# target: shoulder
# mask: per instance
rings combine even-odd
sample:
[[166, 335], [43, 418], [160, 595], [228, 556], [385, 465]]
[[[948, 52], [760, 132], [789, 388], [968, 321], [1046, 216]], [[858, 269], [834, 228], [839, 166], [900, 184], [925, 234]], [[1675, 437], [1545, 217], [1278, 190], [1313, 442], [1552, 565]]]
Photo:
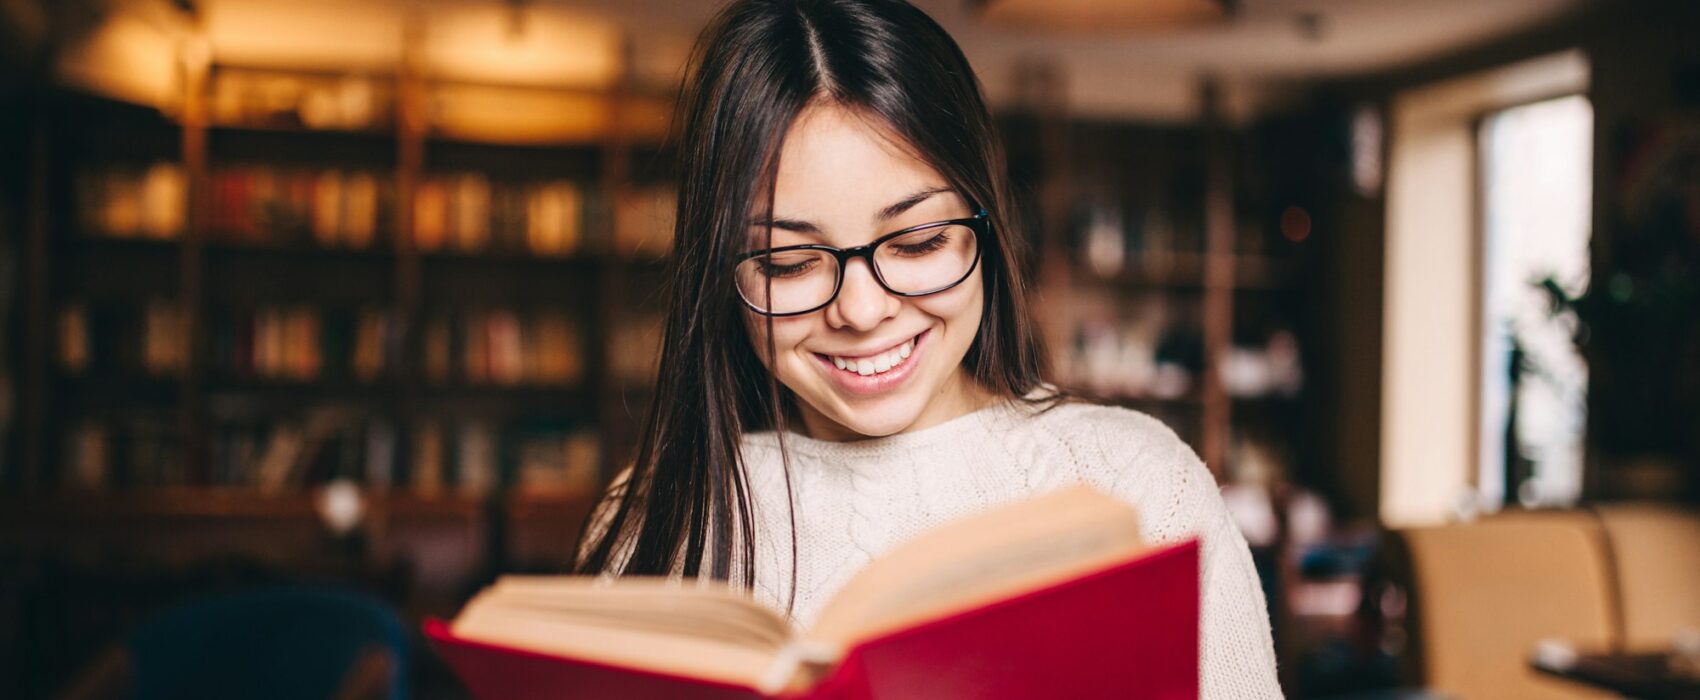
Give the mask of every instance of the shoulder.
[[1071, 399], [1048, 407], [1034, 407], [1023, 410], [1026, 428], [1068, 448], [1073, 453], [1096, 452], [1102, 457], [1089, 466], [1107, 469], [1131, 465], [1154, 466], [1157, 462], [1169, 466], [1185, 466], [1184, 462], [1198, 458], [1167, 424], [1148, 414], [1117, 406], [1103, 405], [1077, 399]]
[[1093, 403], [1087, 400], [1070, 398], [1046, 407], [1027, 409], [1034, 424], [1078, 440], [1100, 440], [1104, 439], [1180, 443], [1179, 439], [1169, 427], [1156, 418], [1141, 412], [1117, 406]]
[[1215, 479], [1193, 450], [1167, 425], [1150, 415], [1130, 409], [1075, 400], [1031, 413], [1030, 425], [1057, 445], [1044, 460], [1054, 485], [1086, 484], [1121, 498], [1137, 507], [1147, 536], [1156, 541], [1172, 541], [1212, 528], [1222, 509]]

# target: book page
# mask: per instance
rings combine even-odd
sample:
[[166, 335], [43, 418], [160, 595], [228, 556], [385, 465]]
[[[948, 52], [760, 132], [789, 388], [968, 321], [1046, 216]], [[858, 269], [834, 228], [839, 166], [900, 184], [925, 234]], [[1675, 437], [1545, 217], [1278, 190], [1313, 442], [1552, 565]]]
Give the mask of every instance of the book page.
[[608, 585], [591, 577], [506, 576], [474, 598], [451, 624], [453, 634], [470, 640], [628, 667], [754, 686], [790, 637], [790, 626], [780, 615], [718, 583], [684, 584], [664, 579], [627, 578]]
[[845, 649], [858, 642], [1069, 579], [1136, 558], [1146, 548], [1141, 541], [1137, 516], [1130, 505], [1086, 487], [1071, 487], [1039, 497], [1002, 506], [943, 525], [890, 550], [857, 574], [829, 601], [807, 636], [811, 643]]
[[456, 620], [452, 626], [453, 634], [462, 639], [563, 657], [629, 668], [755, 687], [772, 661], [773, 654], [703, 638], [664, 632], [580, 623], [572, 619], [541, 619], [534, 615], [510, 610], [491, 610]]

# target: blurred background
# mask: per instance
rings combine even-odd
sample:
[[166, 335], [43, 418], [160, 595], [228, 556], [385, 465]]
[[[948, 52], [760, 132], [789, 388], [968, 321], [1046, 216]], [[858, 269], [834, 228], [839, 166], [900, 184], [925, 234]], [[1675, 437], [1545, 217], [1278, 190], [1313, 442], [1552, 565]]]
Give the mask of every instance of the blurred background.
[[[449, 614], [498, 573], [562, 571], [592, 497], [630, 453], [651, 394], [675, 188], [667, 128], [693, 37], [721, 3], [704, 0], [0, 0], [0, 678], [9, 698], [92, 697], [199, 664], [237, 668], [267, 655], [302, 659], [293, 696], [462, 697], [464, 692], [418, 641], [419, 621]], [[1269, 597], [1284, 688], [1292, 697], [1595, 697], [1585, 684], [1531, 668], [1543, 639], [1623, 652], [1692, 647], [1700, 624], [1700, 170], [1700, 2], [1639, 0], [921, 0], [974, 63], [1000, 123], [1036, 259], [1037, 291], [1057, 381], [1162, 418], [1204, 456], [1253, 549]], [[185, 662], [186, 633], [226, 603], [273, 639], [267, 647], [210, 636]]]

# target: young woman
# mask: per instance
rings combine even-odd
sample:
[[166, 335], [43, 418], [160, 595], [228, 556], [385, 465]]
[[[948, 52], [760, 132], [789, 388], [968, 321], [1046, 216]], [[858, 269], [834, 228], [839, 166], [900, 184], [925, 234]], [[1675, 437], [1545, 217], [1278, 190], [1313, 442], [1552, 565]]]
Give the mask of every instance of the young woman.
[[1244, 540], [1228, 517], [1209, 472], [1171, 430], [1143, 413], [1069, 400], [1042, 381], [1042, 356], [1025, 294], [1023, 234], [1018, 230], [1000, 147], [973, 71], [956, 45], [930, 17], [900, 0], [737, 0], [718, 14], [699, 42], [681, 105], [681, 183], [674, 262], [657, 393], [635, 462], [611, 487], [580, 544], [580, 572], [726, 578], [807, 625], [825, 599], [874, 556], [920, 531], [992, 505], [1075, 483], [1091, 484], [1136, 506], [1149, 541], [1202, 537], [1202, 682], [1205, 697], [1278, 697], [1266, 608]]

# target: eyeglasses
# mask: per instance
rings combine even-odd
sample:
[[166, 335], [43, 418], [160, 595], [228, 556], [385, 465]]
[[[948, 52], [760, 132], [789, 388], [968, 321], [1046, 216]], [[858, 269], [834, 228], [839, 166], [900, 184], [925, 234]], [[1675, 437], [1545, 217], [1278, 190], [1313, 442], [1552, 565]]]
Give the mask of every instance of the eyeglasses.
[[746, 252], [737, 257], [735, 271], [736, 285], [745, 304], [758, 313], [777, 317], [803, 315], [823, 308], [834, 300], [842, 287], [845, 268], [851, 259], [865, 258], [876, 282], [886, 291], [901, 297], [919, 297], [944, 291], [964, 282], [976, 267], [980, 254], [980, 239], [991, 231], [987, 211], [982, 209], [974, 217], [921, 224], [883, 235], [867, 245], [846, 249], [822, 245], [794, 245]]

